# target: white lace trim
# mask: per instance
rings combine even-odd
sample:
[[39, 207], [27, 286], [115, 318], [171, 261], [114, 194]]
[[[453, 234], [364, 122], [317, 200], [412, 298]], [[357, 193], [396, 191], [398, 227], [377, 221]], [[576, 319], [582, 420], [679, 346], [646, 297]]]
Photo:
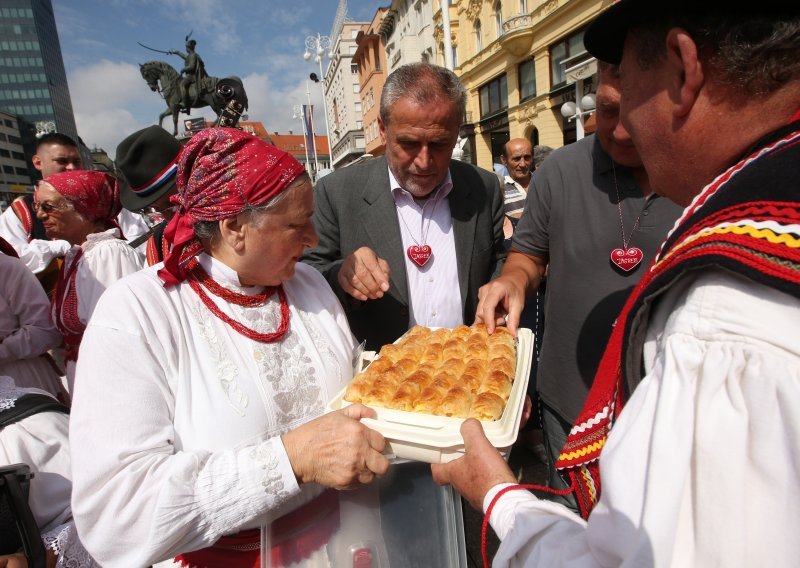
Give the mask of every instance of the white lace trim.
[[54, 529], [42, 535], [42, 539], [46, 548], [54, 551], [57, 556], [56, 568], [91, 568], [100, 566], [89, 554], [80, 541], [76, 530], [73, 523], [69, 522]]
[[7, 376], [0, 376], [0, 411], [8, 410], [15, 407], [16, 401], [21, 397], [34, 391], [22, 388], [16, 386], [12, 378]]

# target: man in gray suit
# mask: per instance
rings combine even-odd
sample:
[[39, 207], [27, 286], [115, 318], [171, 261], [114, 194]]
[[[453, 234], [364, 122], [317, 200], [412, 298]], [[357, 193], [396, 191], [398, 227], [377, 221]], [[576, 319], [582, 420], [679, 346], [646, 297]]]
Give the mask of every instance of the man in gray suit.
[[372, 350], [394, 341], [411, 326], [450, 327], [474, 321], [478, 289], [499, 273], [505, 256], [502, 245], [503, 199], [495, 174], [450, 159], [466, 106], [466, 93], [457, 76], [447, 69], [423, 62], [397, 68], [387, 79], [381, 96], [379, 126], [386, 148], [386, 156], [327, 175], [316, 184], [314, 221], [319, 237], [319, 245], [304, 256], [302, 260], [320, 270], [340, 298], [354, 334]]

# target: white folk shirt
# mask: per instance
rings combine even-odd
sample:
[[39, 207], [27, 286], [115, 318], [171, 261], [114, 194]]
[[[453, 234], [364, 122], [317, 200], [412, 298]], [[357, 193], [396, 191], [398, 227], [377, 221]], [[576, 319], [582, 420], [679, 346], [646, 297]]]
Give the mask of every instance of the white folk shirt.
[[29, 242], [29, 236], [21, 222], [12, 208], [8, 207], [0, 216], [0, 236], [10, 243], [17, 252], [21, 261], [35, 274], [41, 272], [56, 258], [64, 256], [70, 248], [70, 243], [64, 240], [50, 240], [34, 239]]
[[[79, 258], [76, 271], [75, 286], [78, 304], [77, 309], [80, 323], [87, 324], [101, 296], [110, 285], [125, 276], [140, 271], [144, 263], [142, 257], [124, 241], [119, 239], [120, 233], [118, 229], [110, 229], [105, 231], [88, 235], [86, 242], [82, 246], [75, 245], [67, 252], [62, 269], [66, 272], [72, 264], [79, 250], [83, 248], [83, 255]], [[75, 391], [75, 362], [69, 360], [66, 365], [67, 383], [71, 395]]]
[[51, 365], [43, 356], [51, 349], [58, 347], [62, 342], [61, 334], [55, 327], [50, 315], [50, 303], [38, 280], [20, 260], [0, 253], [0, 375], [12, 376], [18, 386], [40, 388], [58, 397], [64, 390], [59, 377]]
[[[449, 171], [443, 182], [436, 188], [428, 199], [420, 205], [406, 190], [402, 188], [389, 169], [390, 186], [397, 209], [401, 233], [410, 300], [410, 327], [417, 325], [452, 328], [463, 323], [463, 309], [459, 284], [456, 251], [448, 196], [453, 186]], [[409, 258], [407, 253], [409, 246], [426, 244], [431, 247], [433, 255], [424, 266], [420, 267]]]
[[[105, 567], [147, 566], [215, 543], [219, 538], [275, 519], [321, 493], [317, 484], [298, 485], [280, 436], [322, 414], [326, 405], [352, 377], [355, 342], [340, 304], [319, 271], [298, 262], [294, 276], [283, 284], [290, 308], [290, 330], [281, 342], [265, 344], [244, 337], [209, 311], [187, 282], [164, 289], [156, 273], [161, 262], [115, 284], [102, 296], [82, 341], [70, 427], [74, 463], [73, 512], [86, 549]], [[254, 308], [229, 305], [215, 295], [208, 295], [225, 314], [261, 332], [273, 332], [279, 324], [279, 304], [275, 293], [265, 305]], [[234, 271], [203, 253], [199, 262], [217, 282], [240, 293], [259, 294], [263, 288], [242, 288]]]
[[[38, 413], [0, 429], [0, 466], [24, 463], [30, 467], [34, 476], [30, 483], [28, 502], [46, 548], [51, 549], [58, 555], [56, 568], [88, 568], [98, 566], [89, 556], [79, 539], [72, 520], [70, 504], [71, 492], [71, 466], [68, 439], [68, 414], [47, 411]], [[20, 397], [29, 394], [47, 394], [40, 390], [19, 388], [10, 377], [0, 375], [0, 409], [12, 408]]]
[[[502, 541], [493, 566], [551, 566], [555, 567], [634, 566], [682, 567], [693, 566], [796, 566], [800, 555], [800, 541], [796, 534], [800, 519], [800, 379], [800, 301], [791, 296], [726, 273], [712, 271], [677, 285], [659, 302], [649, 326], [644, 355], [647, 374], [626, 405], [611, 433], [601, 458], [602, 496], [587, 523], [560, 505], [538, 500], [527, 491], [511, 491], [499, 499], [489, 520]], [[484, 509], [499, 489], [498, 485], [485, 498]]]

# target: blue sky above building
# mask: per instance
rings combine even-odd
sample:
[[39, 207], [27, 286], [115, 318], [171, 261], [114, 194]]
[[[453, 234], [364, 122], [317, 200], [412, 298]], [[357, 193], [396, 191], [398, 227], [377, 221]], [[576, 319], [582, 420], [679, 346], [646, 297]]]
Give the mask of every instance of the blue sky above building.
[[[292, 106], [306, 102], [306, 80], [311, 72], [318, 71], [317, 63], [303, 60], [306, 37], [315, 34], [330, 35], [338, 4], [337, 0], [121, 0], [52, 0], [79, 134], [89, 147], [102, 147], [113, 156], [117, 143], [132, 132], [154, 123], [166, 106], [139, 75], [139, 64], [155, 59], [168, 62], [179, 71], [183, 62], [179, 57], [154, 53], [140, 46], [137, 42], [162, 50], [178, 49], [184, 51], [184, 37], [191, 32], [209, 74], [220, 77], [234, 75], [243, 78], [250, 102], [249, 119], [263, 122], [270, 132], [301, 131], [300, 121], [292, 118]], [[389, 4], [389, 0], [350, 0], [347, 4], [348, 19], [369, 22], [379, 6]], [[311, 100], [318, 112], [322, 112], [322, 92], [319, 84], [310, 83]], [[194, 111], [191, 117], [204, 116], [210, 120], [214, 118], [213, 112], [207, 108]], [[171, 118], [166, 118], [163, 125], [171, 129]]]

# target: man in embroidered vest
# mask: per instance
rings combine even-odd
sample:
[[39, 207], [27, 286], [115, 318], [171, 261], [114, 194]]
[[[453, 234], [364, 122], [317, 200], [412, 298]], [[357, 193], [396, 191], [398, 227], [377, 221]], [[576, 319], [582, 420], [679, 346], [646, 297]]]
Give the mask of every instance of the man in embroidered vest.
[[[536, 304], [532, 294], [540, 290], [547, 270], [547, 292], [544, 298], [544, 326], [534, 384], [539, 397], [550, 487], [562, 489], [566, 486], [554, 467], [560, 451], [587, 395], [616, 317], [680, 213], [681, 207], [653, 193], [641, 160], [627, 131], [619, 125], [619, 79], [617, 66], [600, 62], [597, 95], [597, 133], [554, 152], [533, 175], [524, 213], [515, 230], [510, 252], [501, 276], [482, 289], [477, 319], [486, 321], [494, 318], [494, 304], [507, 297], [510, 328], [529, 327], [531, 307]], [[577, 511], [577, 502], [568, 496], [550, 496]], [[525, 302], [527, 309], [515, 316], [514, 309]]]
[[513, 476], [486, 441], [477, 422], [464, 422], [467, 457], [433, 469], [436, 480], [454, 484], [475, 506], [490, 509], [489, 520], [503, 541], [493, 566], [521, 565], [746, 566], [795, 566], [800, 553], [796, 530], [799, 521], [800, 461], [800, 369], [800, 109], [800, 6], [795, 2], [768, 0], [758, 2], [624, 0], [609, 7], [585, 32], [586, 48], [599, 59], [621, 61], [622, 121], [636, 142], [655, 191], [687, 207], [621, 312], [587, 400], [557, 464], [568, 472], [584, 518], [515, 489]]

